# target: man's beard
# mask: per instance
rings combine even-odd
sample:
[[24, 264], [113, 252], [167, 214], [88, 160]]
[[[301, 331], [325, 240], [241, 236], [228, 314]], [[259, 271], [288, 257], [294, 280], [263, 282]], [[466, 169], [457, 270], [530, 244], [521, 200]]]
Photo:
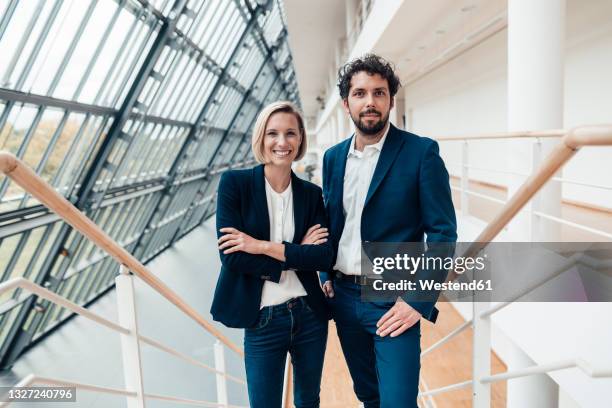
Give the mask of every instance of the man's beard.
[[[362, 134], [367, 135], [375, 135], [380, 132], [384, 129], [389, 119], [389, 112], [384, 118], [380, 112], [373, 110], [369, 110], [358, 114], [360, 115], [356, 118], [351, 114], [351, 118], [356, 126]], [[376, 122], [375, 122], [370, 125], [366, 124], [366, 122], [362, 121], [362, 116], [366, 115], [369, 114], [378, 114], [381, 118]]]

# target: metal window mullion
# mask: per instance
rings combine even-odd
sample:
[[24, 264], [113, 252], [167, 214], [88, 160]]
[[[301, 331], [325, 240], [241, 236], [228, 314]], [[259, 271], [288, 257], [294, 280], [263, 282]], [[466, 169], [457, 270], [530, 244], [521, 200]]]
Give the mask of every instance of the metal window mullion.
[[[39, 124], [43, 114], [45, 107], [40, 106], [28, 130], [15, 155], [17, 158], [22, 159], [37, 128]], [[3, 197], [7, 190], [10, 182], [10, 177], [5, 177], [0, 184], [0, 198]]]
[[[188, 81], [192, 86], [189, 87], [185, 96], [179, 105], [175, 106], [173, 113], [176, 118], [180, 120], [184, 120], [188, 121], [188, 110], [184, 108], [194, 97], [201, 88], [202, 82], [203, 81], [202, 77], [208, 72], [206, 68], [200, 64], [201, 59], [201, 53], [197, 58], [194, 65], [194, 70], [190, 74], [190, 79], [195, 70], [199, 68], [196, 78], [193, 78]], [[198, 84], [197, 86], [193, 86], [193, 84]]]
[[[78, 145], [84, 133], [86, 127], [92, 114], [86, 114], [84, 119], [79, 128], [65, 156], [69, 158], [73, 156]], [[59, 185], [70, 160], [64, 160], [51, 181], [52, 185], [61, 190], [63, 186]], [[66, 196], [71, 192], [68, 190], [66, 190], [64, 195]]]
[[[236, 12], [231, 16], [232, 20], [224, 27], [224, 31], [219, 38], [227, 38], [233, 41], [239, 39], [239, 35], [241, 26], [247, 25], [241, 19], [240, 12]], [[233, 63], [233, 61], [228, 61], [229, 55], [229, 51], [227, 48], [224, 52], [218, 47], [213, 51], [211, 51], [211, 56], [217, 55], [215, 59], [222, 65]]]
[[97, 4], [97, 3], [92, 1], [87, 9], [67, 50], [64, 55], [61, 63], [57, 70], [55, 75], [47, 91], [47, 95], [52, 95], [54, 92], [60, 80], [64, 73], [69, 61], [72, 57], [77, 45], [81, 38], [86, 26], [90, 19]]
[[[139, 60], [146, 48], [149, 41], [155, 33], [155, 29], [150, 29], [146, 35], [145, 33], [145, 38], [141, 41], [139, 47], [134, 55], [130, 65], [121, 81], [114, 97], [109, 105], [115, 107], [117, 104], [121, 95], [122, 91], [126, 86], [131, 76], [131, 73], [134, 71]], [[129, 59], [132, 49], [138, 45], [137, 39], [140, 37], [144, 29], [148, 28], [148, 21], [151, 16], [147, 16], [146, 20], [142, 24], [137, 33], [133, 37], [133, 39], [122, 63], [122, 67], [117, 70], [116, 77], [118, 77], [122, 71], [124, 65], [129, 64]], [[110, 86], [109, 92], [113, 89]], [[111, 95], [107, 95], [109, 98]]]
[[4, 12], [2, 12], [2, 18], [0, 21], [0, 42], [2, 38], [9, 23], [18, 4], [18, 0], [10, 0]]
[[28, 230], [23, 233], [19, 238], [19, 240], [4, 271], [0, 280], [0, 282], [5, 282], [11, 275], [15, 266], [16, 265], [23, 250], [28, 240], [32, 230]]
[[[153, 162], [154, 153], [152, 152], [159, 150], [159, 145], [162, 144], [161, 139], [161, 133], [166, 125], [161, 124], [153, 126], [149, 134], [152, 135], [157, 133], [158, 137], [157, 141], [150, 140], [150, 142], [145, 144], [145, 149], [137, 154], [147, 159], [141, 160], [140, 165], [136, 167], [136, 162], [133, 163], [130, 168], [126, 173], [127, 174], [136, 175], [135, 180], [146, 180], [148, 177], [148, 170], [146, 167], [147, 164]], [[159, 126], [162, 130], [157, 130]]]
[[137, 169], [139, 173], [145, 172], [148, 174], [153, 171], [157, 176], [159, 173], [159, 166], [155, 169], [155, 165], [160, 163], [160, 154], [164, 153], [165, 141], [170, 140], [170, 136], [173, 130], [177, 130], [180, 128], [176, 128], [169, 126], [163, 125], [158, 132], [158, 142], [154, 146], [154, 151], [153, 149], [149, 152], [148, 156], [148, 160], [144, 162], [140, 169]]
[[[32, 51], [29, 56], [19, 77], [14, 88], [18, 90], [22, 87], [31, 70], [36, 59], [56, 18], [63, 3], [63, 0], [56, 0], [56, 1], [36, 41]], [[20, 52], [19, 48], [16, 52]]]
[[[218, 76], [213, 72], [205, 68], [205, 77], [199, 85], [194, 97], [193, 103], [188, 106], [185, 116], [187, 120], [192, 122], [196, 125], [197, 118], [199, 113], [196, 107], [203, 105], [210, 96], [210, 94], [207, 95], [207, 91], [208, 87]], [[204, 92], [201, 91], [204, 89]], [[212, 92], [212, 86], [211, 89]]]
[[34, 272], [33, 269], [45, 246], [50, 235], [57, 224], [55, 222], [46, 226], [44, 231], [38, 244], [37, 247], [31, 257], [26, 268], [26, 272], [23, 277], [28, 279], [31, 273]]
[[206, 13], [201, 10], [207, 5], [211, 3], [209, 2], [202, 1], [200, 2], [199, 3], [199, 7], [196, 11], [195, 9], [194, 11], [197, 17], [193, 18], [192, 23], [188, 30], [185, 31], [185, 36], [188, 37], [192, 37], [195, 32], [199, 28]]
[[120, 14], [123, 9], [123, 5], [126, 0], [122, 0], [117, 3], [117, 7], [98, 43], [98, 44], [73, 94], [71, 99], [74, 100], [78, 99], [97, 61], [102, 50], [106, 44], [110, 34], [114, 28]]
[[[129, 140], [123, 140], [127, 145], [125, 151], [122, 155], [115, 171], [110, 177], [111, 181], [108, 185], [121, 186], [122, 184], [121, 177], [125, 177], [129, 181], [130, 171], [132, 166], [129, 162], [135, 157], [140, 154], [140, 147], [145, 143], [147, 130], [149, 126], [155, 128], [154, 124], [145, 122], [144, 120], [138, 120], [139, 123], [135, 125], [137, 129], [136, 133]], [[106, 192], [101, 192], [100, 195], [104, 196]]]
[[[8, 87], [10, 78], [21, 55], [29, 38], [29, 34], [32, 32], [34, 27], [37, 22], [44, 7], [44, 0], [39, 0], [39, 2], [33, 13], [21, 38], [9, 63], [5, 72], [4, 77], [0, 86], [4, 87]], [[9, 22], [7, 19], [6, 24], [3, 19], [4, 29], [8, 26]]]
[[[111, 84], [110, 78], [118, 68], [118, 64], [114, 63], [110, 67], [101, 83], [100, 88], [96, 94], [93, 101], [93, 105], [99, 105], [104, 104], [103, 101], [108, 97], [104, 94], [108, 92], [105, 88]], [[116, 61], [120, 60], [127, 48], [128, 43], [127, 39], [131, 38], [132, 34], [136, 29], [141, 16], [146, 12], [142, 9], [135, 18], [127, 32], [124, 41], [122, 41], [119, 49], [114, 59]], [[144, 27], [147, 24], [143, 24]]]
[[[221, 20], [216, 26], [221, 28], [216, 30], [215, 31], [209, 42], [213, 44], [208, 53], [209, 56], [221, 66], [225, 66], [224, 62], [217, 54], [220, 52], [222, 44], [231, 45], [233, 39], [235, 38], [230, 35], [233, 31], [239, 33], [242, 27], [238, 23], [234, 28], [230, 23], [233, 16], [236, 21], [236, 15], [235, 10], [228, 16], [226, 12], [222, 15]], [[226, 39], [225, 41], [221, 41], [221, 39]], [[231, 62], [227, 62], [228, 65]]]
[[[35, 170], [36, 174], [41, 174], [49, 159], [65, 126], [67, 119], [69, 116], [69, 112], [65, 111], [58, 125], [55, 130], [49, 143], [45, 150], [45, 151]], [[30, 197], [30, 194], [26, 192], [19, 205], [18, 208], [24, 208], [27, 202]]]
[[212, 10], [208, 16], [205, 28], [202, 32], [200, 36], [201, 37], [196, 40], [194, 39], [195, 43], [197, 44], [201, 44], [201, 43], [205, 37], [205, 34], [209, 32], [209, 30], [210, 30], [214, 29], [215, 25], [211, 24], [211, 23], [216, 15], [219, 8], [223, 3], [222, 1], [215, 1], [217, 2], [213, 2], [216, 6], [214, 10]]
[[[177, 97], [170, 107], [170, 97], [162, 109], [165, 113], [167, 111], [166, 116], [179, 119], [178, 110], [179, 103], [181, 102], [181, 98], [183, 99], [183, 103], [189, 96], [188, 87], [192, 82], [193, 75], [199, 64], [197, 58], [192, 60], [193, 55], [189, 55], [189, 57], [185, 67], [177, 82], [177, 86], [182, 83], [180, 90], [178, 89], [175, 90]], [[188, 74], [185, 74], [187, 70], [191, 64], [191, 68]]]
[[[69, 158], [68, 160], [64, 160], [51, 182], [52, 185], [60, 189], [65, 189], [64, 196], [69, 197], [75, 184], [77, 183], [81, 167], [85, 166], [85, 159], [80, 165], [72, 162]], [[69, 147], [65, 157], [73, 157], [73, 154], [77, 154], [76, 150], [80, 145], [90, 121], [95, 117], [88, 113], [86, 115]], [[76, 175], [73, 180], [67, 179], [65, 185], [61, 185], [69, 165], [74, 169], [72, 170], [79, 169], [72, 172]], [[95, 138], [88, 146], [84, 157], [89, 157], [89, 155], [96, 145]], [[103, 121], [97, 133], [101, 133], [104, 126], [105, 121]]]
[[[149, 109], [151, 111], [155, 111], [164, 98], [166, 104], [161, 107], [158, 111], [160, 116], [166, 116], [170, 117], [169, 115], [165, 115], [164, 112], [170, 97], [165, 98], [164, 97], [167, 90], [175, 77], [178, 84], [180, 78], [185, 72], [188, 66], [189, 56], [190, 53], [183, 50], [176, 52], [171, 65], [159, 90], [155, 93], [154, 98]], [[185, 61], [185, 65], [181, 73], [177, 75], [177, 70], [184, 57]], [[177, 91], [174, 88], [172, 92]]]

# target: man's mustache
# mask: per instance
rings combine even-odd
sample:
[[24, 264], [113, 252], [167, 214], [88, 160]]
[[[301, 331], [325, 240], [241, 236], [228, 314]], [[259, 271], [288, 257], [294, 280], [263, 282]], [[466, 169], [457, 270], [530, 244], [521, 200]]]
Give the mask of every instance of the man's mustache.
[[381, 113], [375, 110], [370, 110], [363, 112], [358, 115], [361, 117], [362, 117], [366, 115], [370, 115], [374, 114], [380, 116], [382, 116]]

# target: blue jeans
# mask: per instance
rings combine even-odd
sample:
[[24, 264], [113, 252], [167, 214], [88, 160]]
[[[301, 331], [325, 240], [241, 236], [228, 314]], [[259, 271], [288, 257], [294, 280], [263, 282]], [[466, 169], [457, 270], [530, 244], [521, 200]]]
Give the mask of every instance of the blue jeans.
[[361, 286], [346, 281], [334, 280], [335, 296], [329, 300], [342, 348], [353, 382], [354, 390], [359, 400], [363, 403], [365, 408], [417, 408], [417, 403], [420, 363], [420, 322], [396, 337], [381, 337], [376, 334], [376, 323], [395, 302], [361, 302]]
[[282, 404], [282, 395], [286, 356], [290, 352], [293, 369], [293, 382], [294, 404], [296, 408], [317, 408], [320, 402], [319, 395], [324, 356], [327, 338], [328, 322], [317, 317], [303, 298], [295, 298], [283, 304], [261, 308], [255, 327], [245, 329], [244, 345], [245, 353], [245, 361], [250, 408], [280, 408]]

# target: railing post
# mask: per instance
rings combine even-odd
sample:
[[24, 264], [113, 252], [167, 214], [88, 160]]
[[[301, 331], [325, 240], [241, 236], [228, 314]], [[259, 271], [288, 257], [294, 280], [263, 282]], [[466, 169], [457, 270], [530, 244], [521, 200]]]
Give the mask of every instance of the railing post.
[[293, 381], [293, 377], [291, 359], [290, 354], [287, 354], [285, 369], [284, 374], [282, 402], [283, 400], [283, 408], [289, 408], [293, 407], [293, 387], [292, 389]]
[[461, 191], [461, 211], [464, 216], [469, 216], [469, 197], [468, 193], [469, 187], [469, 160], [468, 151], [469, 145], [467, 140], [464, 140], [462, 145], [461, 154], [462, 152], [461, 167], [461, 176], [460, 185]]
[[[227, 379], [223, 374], [217, 373], [216, 376], [217, 402], [223, 406], [228, 406]], [[224, 351], [224, 346], [218, 339], [213, 346], [214, 351], [215, 369], [222, 373], [226, 374], [226, 369]]]
[[[541, 237], [540, 233], [541, 229], [540, 223], [542, 219], [535, 213], [541, 210], [540, 201], [540, 193], [538, 192], [533, 197], [531, 201], [525, 205], [529, 215], [529, 236], [531, 241], [534, 242], [539, 241]], [[542, 158], [542, 142], [540, 138], [536, 138], [532, 144], [532, 156], [531, 173], [534, 173], [539, 168]]]
[[491, 399], [490, 384], [484, 384], [479, 381], [482, 377], [490, 375], [490, 370], [491, 362], [490, 358], [491, 340], [491, 324], [489, 316], [481, 317], [481, 313], [489, 309], [490, 302], [481, 302], [476, 294], [472, 303], [473, 315], [473, 359], [472, 364], [473, 398], [472, 408], [489, 408]]
[[120, 325], [130, 330], [129, 334], [121, 334], [121, 343], [122, 357], [124, 372], [124, 380], [126, 388], [137, 393], [136, 397], [127, 397], [127, 408], [145, 408], [144, 393], [144, 389], [142, 375], [142, 369], [138, 331], [135, 299], [134, 295], [133, 276], [130, 275], [126, 266], [120, 265], [120, 274], [115, 278], [118, 309], [118, 317]]

